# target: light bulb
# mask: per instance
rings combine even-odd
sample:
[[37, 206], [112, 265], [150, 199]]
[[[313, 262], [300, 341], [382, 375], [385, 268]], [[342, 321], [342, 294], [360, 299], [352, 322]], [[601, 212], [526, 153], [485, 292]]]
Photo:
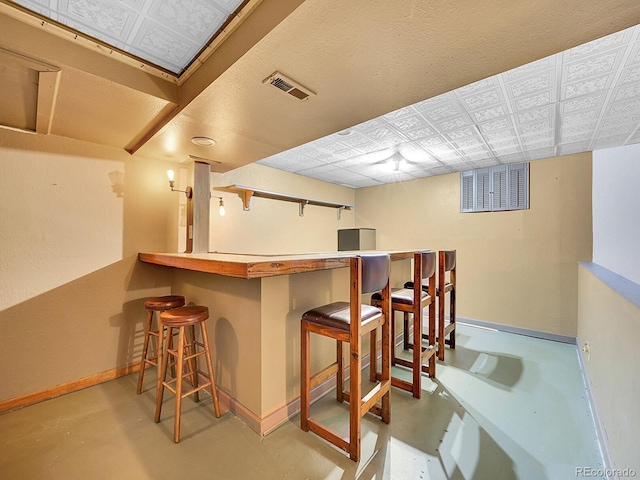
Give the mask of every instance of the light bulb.
[[224, 204], [222, 199], [220, 199], [219, 206], [219, 214], [220, 216], [224, 216], [226, 212], [225, 213], [225, 209]]
[[174, 181], [174, 172], [173, 170], [169, 170], [168, 169], [167, 174], [169, 181]]

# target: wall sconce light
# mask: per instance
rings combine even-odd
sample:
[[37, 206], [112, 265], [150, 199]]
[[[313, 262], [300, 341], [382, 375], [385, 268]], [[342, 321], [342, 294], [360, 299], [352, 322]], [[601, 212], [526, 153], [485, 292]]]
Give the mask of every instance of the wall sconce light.
[[224, 216], [226, 212], [225, 210], [224, 203], [222, 197], [211, 195], [211, 198], [218, 198], [219, 200], [219, 214], [220, 216]]
[[174, 188], [174, 175], [175, 175], [173, 170], [168, 170], [167, 173], [168, 178], [171, 191], [175, 191], [185, 193], [186, 197], [190, 199], [191, 199], [193, 195], [193, 191], [192, 187], [188, 186], [187, 185], [186, 190], [179, 190]]

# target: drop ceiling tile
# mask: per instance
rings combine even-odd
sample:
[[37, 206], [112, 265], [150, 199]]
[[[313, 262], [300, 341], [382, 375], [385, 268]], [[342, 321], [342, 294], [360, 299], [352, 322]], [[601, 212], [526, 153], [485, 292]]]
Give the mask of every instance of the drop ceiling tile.
[[561, 108], [561, 113], [566, 114], [582, 110], [595, 108], [600, 109], [604, 103], [606, 96], [606, 92], [599, 92], [597, 93], [583, 96], [560, 102]]
[[505, 130], [494, 132], [488, 133], [484, 135], [485, 140], [490, 143], [500, 143], [508, 141], [515, 141], [517, 144], [517, 137], [516, 133], [514, 129]]
[[382, 175], [376, 179], [384, 183], [393, 183], [406, 181], [415, 180], [416, 177], [404, 172], [397, 172], [390, 174]]
[[493, 107], [480, 110], [469, 113], [474, 118], [476, 122], [481, 122], [492, 119], [498, 118], [502, 116], [507, 115], [510, 113], [506, 104], [502, 104]]
[[435, 136], [431, 137], [418, 140], [415, 142], [423, 148], [428, 150], [432, 147], [442, 145], [447, 143], [443, 137], [439, 136]]
[[593, 134], [590, 130], [586, 132], [569, 134], [562, 134], [560, 137], [559, 145], [566, 144], [579, 143], [584, 144], [584, 142], [588, 142], [592, 139]]
[[356, 125], [350, 128], [362, 133], [382, 127], [386, 125], [386, 123], [383, 119], [379, 117], [380, 118], [375, 118], [365, 122]]
[[506, 90], [509, 98], [516, 99], [531, 96], [543, 91], [548, 91], [552, 89], [554, 85], [554, 80], [550, 71], [546, 71], [539, 74], [506, 84]]
[[585, 58], [584, 57], [612, 48], [623, 45], [630, 41], [632, 32], [628, 30], [623, 30], [623, 31], [615, 33], [570, 49], [566, 53], [566, 57], [568, 61]]
[[623, 86], [629, 84], [636, 83], [640, 83], [640, 66], [634, 66], [623, 70], [618, 82], [616, 86]]
[[469, 96], [461, 98], [461, 102], [465, 108], [469, 111], [491, 108], [504, 102], [504, 97], [500, 88], [496, 87], [490, 90], [479, 92]]
[[605, 73], [609, 73], [618, 68], [622, 60], [626, 47], [621, 47], [612, 51], [611, 50], [576, 61], [564, 64], [562, 70], [562, 83], [568, 83], [582, 81]]
[[391, 123], [393, 123], [392, 121], [396, 119], [417, 113], [415, 108], [412, 106], [408, 106], [397, 110], [393, 111], [382, 116], [386, 120]]
[[514, 110], [517, 111], [521, 111], [544, 106], [553, 103], [554, 99], [551, 91], [547, 91], [538, 94], [527, 97], [517, 99], [513, 102]]
[[418, 111], [423, 112], [426, 110], [430, 110], [439, 105], [450, 101], [455, 98], [454, 92], [446, 92], [446, 93], [421, 101], [413, 105]]
[[434, 129], [428, 126], [422, 127], [417, 129], [405, 132], [404, 133], [410, 140], [415, 140], [427, 137], [433, 135], [437, 133]]
[[325, 158], [330, 156], [330, 154], [324, 150], [322, 150], [311, 143], [309, 143], [294, 149], [296, 152], [311, 158], [318, 159]]
[[468, 126], [463, 128], [449, 132], [445, 134], [449, 140], [454, 141], [472, 136], [476, 136], [478, 133], [474, 126]]
[[457, 117], [444, 120], [437, 125], [437, 127], [441, 132], [445, 132], [453, 130], [458, 129], [471, 123], [470, 119], [466, 115], [462, 115]]
[[544, 131], [548, 131], [553, 129], [554, 121], [553, 117], [545, 120], [524, 124], [518, 127], [518, 131], [523, 135], [528, 135]]
[[573, 125], [586, 123], [588, 122], [592, 122], [598, 118], [600, 111], [592, 109], [590, 110], [583, 110], [579, 112], [568, 114], [562, 116], [561, 124], [562, 128]]
[[389, 122], [392, 125], [398, 130], [405, 133], [411, 130], [420, 129], [425, 129], [430, 131], [429, 124], [422, 115], [415, 113], [416, 114], [409, 115], [399, 118], [390, 119]]
[[466, 86], [461, 87], [454, 91], [460, 97], [476, 93], [479, 91], [488, 89], [494, 87], [499, 86], [500, 84], [498, 75], [496, 75], [473, 83]]
[[555, 60], [553, 56], [550, 56], [524, 65], [508, 71], [502, 74], [506, 81], [513, 81], [539, 72], [551, 68], [555, 66]]
[[588, 142], [578, 142], [574, 143], [564, 144], [558, 146], [558, 155], [565, 155], [584, 152], [589, 147]]
[[561, 87], [561, 99], [569, 99], [602, 91], [610, 87], [615, 75], [609, 74], [591, 78], [570, 84], [566, 84]]
[[494, 132], [500, 130], [509, 129], [513, 127], [512, 117], [509, 116], [479, 124], [479, 127], [482, 133], [489, 133]]
[[257, 162], [259, 164], [291, 172], [295, 172], [319, 166], [324, 166], [323, 162], [299, 155], [284, 157], [276, 156], [266, 158]]
[[594, 139], [592, 143], [591, 148], [596, 149], [608, 148], [621, 145], [626, 141], [628, 135], [616, 135], [616, 136]]
[[463, 109], [455, 102], [450, 102], [443, 105], [439, 105], [433, 108], [429, 109], [421, 110], [421, 112], [429, 121], [433, 123], [437, 123], [443, 120], [451, 118], [461, 114]]
[[514, 153], [501, 155], [500, 154], [497, 158], [502, 164], [517, 163], [521, 163], [526, 161], [526, 160], [523, 154], [519, 152]]
[[579, 124], [567, 126], [562, 127], [560, 133], [560, 143], [566, 143], [566, 140], [563, 140], [567, 137], [572, 137], [572, 136], [585, 134], [593, 135], [594, 130], [596, 127], [596, 122], [593, 122], [585, 124]]
[[534, 122], [546, 119], [551, 118], [554, 113], [555, 109], [552, 105], [545, 105], [545, 106], [528, 110], [523, 111], [515, 114], [515, 118], [519, 124], [523, 124], [531, 122]]
[[349, 130], [352, 134], [346, 135], [335, 134], [335, 137], [339, 142], [349, 148], [357, 148], [366, 145], [370, 143], [370, 139], [369, 139], [360, 133], [353, 130]]
[[500, 163], [497, 159], [493, 158], [487, 158], [485, 159], [484, 159], [472, 162], [472, 168], [484, 168], [499, 165]]
[[546, 158], [553, 157], [556, 155], [555, 151], [555, 147], [551, 147], [547, 148], [543, 148], [534, 150], [530, 150], [525, 153], [525, 157], [531, 160]]
[[522, 144], [525, 150], [534, 149], [551, 146], [555, 145], [555, 139], [554, 132], [540, 132], [533, 135], [525, 136], [521, 137]]
[[618, 102], [628, 100], [640, 96], [640, 84], [634, 84], [614, 89], [613, 96], [613, 101]]

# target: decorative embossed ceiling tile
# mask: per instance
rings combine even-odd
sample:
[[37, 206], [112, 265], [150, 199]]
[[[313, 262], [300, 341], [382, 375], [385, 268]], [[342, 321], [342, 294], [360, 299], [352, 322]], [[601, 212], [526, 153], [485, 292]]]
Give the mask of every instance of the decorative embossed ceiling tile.
[[[334, 134], [298, 148], [307, 155], [309, 167], [297, 173], [357, 188], [487, 166], [521, 162], [640, 142], [640, 27], [637, 26], [594, 41], [397, 110], [352, 127], [348, 136]], [[371, 180], [349, 181], [353, 177], [338, 178], [345, 168]], [[275, 159], [287, 158], [285, 152], [259, 162], [268, 165], [275, 165]], [[291, 159], [298, 166], [306, 161], [302, 158]], [[324, 166], [315, 164], [311, 159], [323, 162]]]
[[61, 24], [65, 25], [118, 49], [179, 75], [184, 71], [219, 29], [243, 2], [242, 0], [128, 0], [124, 1], [112, 0], [15, 0], [15, 3]]

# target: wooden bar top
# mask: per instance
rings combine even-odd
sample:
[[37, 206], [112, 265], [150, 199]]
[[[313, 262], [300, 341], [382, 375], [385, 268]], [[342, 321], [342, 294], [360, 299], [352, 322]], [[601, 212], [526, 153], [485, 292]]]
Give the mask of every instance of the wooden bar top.
[[153, 264], [239, 278], [249, 279], [308, 272], [349, 266], [349, 258], [355, 255], [370, 253], [389, 253], [392, 261], [412, 258], [414, 250], [388, 251], [375, 250], [377, 251], [355, 251], [321, 252], [316, 253], [267, 255], [216, 252], [202, 253], [162, 253], [140, 252], [138, 256], [140, 261]]

